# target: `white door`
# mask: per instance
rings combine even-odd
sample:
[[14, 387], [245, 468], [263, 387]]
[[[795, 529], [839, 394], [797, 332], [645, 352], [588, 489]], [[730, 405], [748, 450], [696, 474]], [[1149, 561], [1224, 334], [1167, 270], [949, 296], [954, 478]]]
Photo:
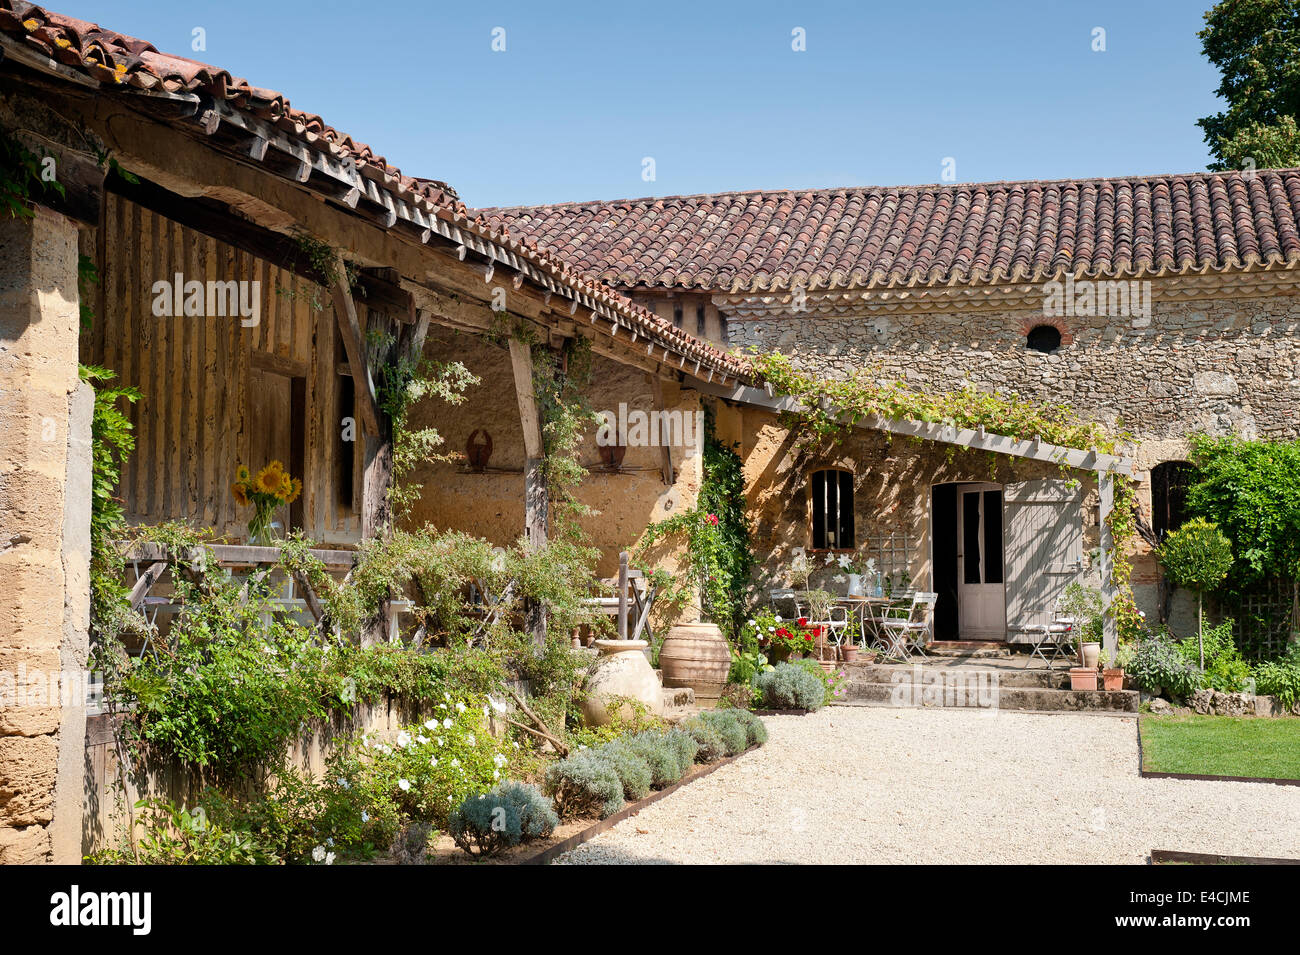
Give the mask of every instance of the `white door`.
[[960, 637], [964, 640], [1004, 640], [1006, 635], [1002, 498], [1002, 488], [992, 484], [961, 485], [958, 490], [958, 620]]
[[1004, 500], [1004, 531], [1006, 554], [1006, 621], [1013, 638], [1019, 626], [1050, 622], [1058, 596], [1083, 570], [1082, 515], [1083, 490], [1079, 484], [1061, 479], [1044, 479], [1006, 485]]

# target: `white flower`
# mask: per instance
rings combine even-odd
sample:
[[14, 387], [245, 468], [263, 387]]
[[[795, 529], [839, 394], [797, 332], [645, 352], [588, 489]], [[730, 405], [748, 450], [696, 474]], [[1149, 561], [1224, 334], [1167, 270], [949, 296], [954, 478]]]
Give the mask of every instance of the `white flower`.
[[463, 702], [456, 702], [456, 709], [458, 713], [463, 713], [467, 710]]
[[396, 741], [396, 745], [400, 748], [404, 748], [410, 743], [411, 739], [410, 735], [407, 732], [403, 731], [398, 734]]
[[429, 743], [429, 738], [421, 734], [416, 737], [417, 742], [422, 745]]
[[783, 622], [783, 617], [779, 614], [774, 614], [774, 620], [778, 623]]
[[498, 767], [504, 766], [508, 761], [506, 757], [502, 754], [498, 753], [494, 755], [493, 760], [494, 764]]
[[519, 745], [517, 741], [513, 741], [512, 744], [513, 748], [518, 749], [519, 749]]
[[409, 781], [403, 778], [404, 779], [399, 779], [398, 784], [399, 788], [403, 791], [410, 791], [411, 785]]
[[448, 717], [443, 720], [443, 726], [445, 729], [449, 729], [453, 726], [453, 721]]
[[331, 865], [334, 863], [336, 856], [334, 852], [328, 852], [325, 857], [325, 865]]
[[450, 695], [448, 692], [444, 692], [444, 700], [450, 701]]
[[468, 745], [472, 746], [476, 746], [476, 736], [470, 733], [467, 737], [467, 741]]
[[849, 569], [852, 564], [851, 558], [847, 555], [840, 555], [838, 559], [838, 563], [841, 569]]
[[431, 730], [436, 729], [438, 725], [437, 721], [433, 719], [429, 719], [423, 724], [425, 728]]
[[444, 745], [444, 738], [439, 736], [436, 740], [436, 744], [440, 747]]
[[361, 814], [361, 818], [363, 823], [368, 823], [370, 819], [368, 812], [363, 810]]
[[454, 768], [460, 768], [460, 762], [458, 758], [453, 758], [450, 765]]
[[332, 837], [327, 837], [326, 844], [332, 848], [334, 845], [334, 841]]
[[326, 851], [323, 845], [318, 845], [312, 849], [312, 859], [316, 862], [321, 862], [325, 859]]
[[827, 553], [824, 562], [828, 566], [833, 563], [837, 559], [833, 553]]
[[496, 780], [500, 778], [500, 769], [494, 769], [493, 774], [493, 779]]
[[438, 761], [436, 757], [430, 757], [430, 766], [435, 768], [438, 764]]

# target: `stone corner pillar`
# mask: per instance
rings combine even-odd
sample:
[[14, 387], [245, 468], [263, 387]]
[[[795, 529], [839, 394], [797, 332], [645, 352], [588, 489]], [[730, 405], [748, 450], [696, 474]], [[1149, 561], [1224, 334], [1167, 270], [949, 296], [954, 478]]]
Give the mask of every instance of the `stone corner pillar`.
[[78, 376], [78, 234], [72, 220], [39, 206], [32, 218], [0, 219], [0, 863], [74, 863], [80, 860], [85, 716], [85, 671], [89, 616], [90, 424], [94, 395]]

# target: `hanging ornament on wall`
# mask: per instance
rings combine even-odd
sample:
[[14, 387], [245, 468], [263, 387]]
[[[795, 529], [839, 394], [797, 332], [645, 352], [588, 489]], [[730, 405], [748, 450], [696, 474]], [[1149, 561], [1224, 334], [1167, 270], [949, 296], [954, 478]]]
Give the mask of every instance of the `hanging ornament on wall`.
[[493, 443], [489, 433], [483, 429], [475, 429], [468, 437], [466, 447], [466, 456], [472, 470], [476, 472], [482, 472], [487, 466], [493, 452]]

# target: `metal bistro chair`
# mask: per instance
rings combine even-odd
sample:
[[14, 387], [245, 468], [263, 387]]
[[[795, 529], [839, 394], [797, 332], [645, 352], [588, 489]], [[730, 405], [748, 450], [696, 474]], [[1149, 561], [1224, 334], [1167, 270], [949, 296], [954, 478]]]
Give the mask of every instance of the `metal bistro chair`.
[[924, 646], [929, 642], [934, 608], [937, 601], [937, 592], [915, 592], [912, 596], [910, 605], [905, 616], [893, 616], [888, 613], [882, 617], [880, 624], [885, 637], [885, 651], [888, 656], [904, 659], [913, 651], [928, 657]]
[[[1019, 627], [1018, 632], [1024, 634], [1031, 645], [1031, 652], [1025, 662], [1025, 668], [1029, 667], [1035, 657], [1043, 660], [1046, 668], [1050, 670], [1057, 657], [1070, 658], [1076, 621], [1073, 617], [1062, 614], [1059, 599], [1051, 614], [1052, 620], [1047, 623], [1026, 624]], [[1053, 648], [1050, 658], [1046, 652], [1048, 647]]]
[[798, 618], [806, 618], [808, 627], [819, 627], [832, 645], [838, 650], [846, 636], [850, 623], [848, 608], [832, 602], [827, 612], [827, 619], [818, 620], [813, 618], [813, 609], [800, 594], [794, 594], [794, 602]]

